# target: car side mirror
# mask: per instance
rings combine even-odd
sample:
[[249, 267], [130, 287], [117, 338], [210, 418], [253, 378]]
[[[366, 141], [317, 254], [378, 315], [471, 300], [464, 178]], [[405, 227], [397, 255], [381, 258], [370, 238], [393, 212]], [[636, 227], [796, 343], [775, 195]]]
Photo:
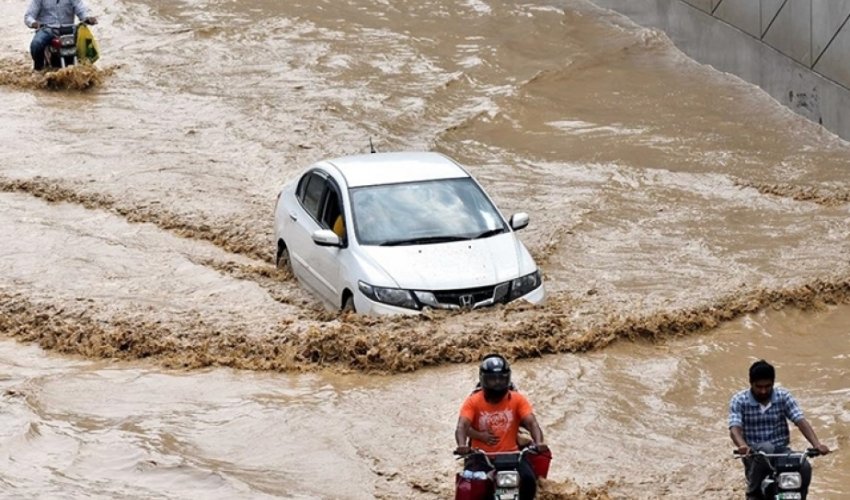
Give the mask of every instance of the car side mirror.
[[510, 219], [510, 225], [513, 230], [519, 230], [525, 228], [529, 223], [529, 217], [527, 213], [517, 213], [512, 215]]
[[320, 246], [334, 246], [338, 247], [342, 246], [341, 240], [332, 230], [326, 229], [322, 229], [316, 231], [312, 233], [312, 239], [314, 243]]

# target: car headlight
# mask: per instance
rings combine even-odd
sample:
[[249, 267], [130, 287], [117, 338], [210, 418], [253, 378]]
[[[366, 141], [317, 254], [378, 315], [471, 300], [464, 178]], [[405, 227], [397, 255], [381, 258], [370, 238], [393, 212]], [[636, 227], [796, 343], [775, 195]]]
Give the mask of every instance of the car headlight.
[[419, 309], [417, 304], [409, 290], [402, 289], [373, 286], [359, 280], [358, 284], [359, 290], [367, 297], [375, 301], [391, 305], [412, 309]]
[[496, 486], [499, 488], [516, 488], [519, 483], [519, 476], [518, 472], [514, 471], [502, 471], [497, 473], [496, 478]]
[[799, 489], [802, 483], [801, 474], [797, 472], [789, 472], [787, 473], [780, 473], [778, 480], [778, 485], [780, 489]]
[[416, 297], [421, 304], [435, 308], [440, 307], [436, 298], [433, 292], [423, 291], [413, 291]]
[[511, 281], [511, 287], [508, 300], [511, 301], [524, 295], [539, 287], [541, 284], [541, 279], [539, 270], [537, 270], [532, 273], [515, 279]]

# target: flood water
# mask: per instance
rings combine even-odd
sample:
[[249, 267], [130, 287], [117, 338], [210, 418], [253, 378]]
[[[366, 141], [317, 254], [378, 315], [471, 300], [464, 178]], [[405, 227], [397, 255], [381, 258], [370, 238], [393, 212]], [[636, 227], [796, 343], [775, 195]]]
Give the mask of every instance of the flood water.
[[[22, 22], [25, 4], [0, 0], [6, 16], [0, 22], [0, 389], [0, 497], [241, 498], [451, 498], [453, 431], [460, 402], [475, 382], [477, 358], [496, 350], [515, 360], [515, 382], [531, 398], [555, 457], [541, 498], [738, 498], [744, 496], [742, 467], [732, 458], [725, 418], [729, 397], [747, 384], [746, 367], [761, 357], [776, 364], [779, 382], [793, 391], [822, 441], [838, 452], [814, 460], [812, 497], [836, 499], [850, 495], [850, 378], [850, 145], [784, 108], [756, 87], [687, 58], [663, 35], [582, 0], [509, 2], [457, 1], [89, 1], [101, 22], [95, 29], [103, 55], [85, 91], [76, 83], [90, 74], [31, 75], [26, 51], [31, 35]], [[549, 296], [541, 307], [518, 306], [417, 318], [366, 318], [327, 311], [289, 275], [273, 268], [272, 214], [278, 189], [315, 160], [367, 151], [370, 137], [379, 151], [436, 150], [466, 164], [505, 213], [529, 212], [532, 224], [519, 234], [543, 269]], [[807, 445], [792, 428], [792, 445]]]

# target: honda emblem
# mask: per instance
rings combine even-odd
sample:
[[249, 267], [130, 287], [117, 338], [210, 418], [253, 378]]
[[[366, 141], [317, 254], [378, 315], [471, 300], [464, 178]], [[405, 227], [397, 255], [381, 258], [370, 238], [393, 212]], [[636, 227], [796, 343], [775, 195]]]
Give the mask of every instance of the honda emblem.
[[469, 308], [471, 309], [473, 305], [473, 295], [469, 294], [465, 294], [467, 295], [461, 295], [459, 298], [459, 302], [461, 307], [465, 308]]

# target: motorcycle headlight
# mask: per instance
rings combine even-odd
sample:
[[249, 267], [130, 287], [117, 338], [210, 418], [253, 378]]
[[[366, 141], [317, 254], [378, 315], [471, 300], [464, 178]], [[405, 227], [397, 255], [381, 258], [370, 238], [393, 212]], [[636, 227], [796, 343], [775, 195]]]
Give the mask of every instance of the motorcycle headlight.
[[786, 473], [780, 473], [778, 480], [778, 485], [780, 489], [798, 489], [802, 486], [802, 481], [801, 474], [797, 472], [790, 472]]
[[387, 304], [412, 309], [419, 309], [410, 291], [402, 289], [373, 286], [361, 281], [359, 281], [357, 286], [363, 294], [369, 298], [375, 301]]
[[541, 279], [539, 270], [537, 270], [532, 273], [512, 280], [511, 285], [510, 292], [508, 300], [511, 301], [516, 299], [526, 294], [539, 287], [541, 283]]
[[518, 472], [514, 471], [502, 471], [497, 473], [496, 478], [496, 486], [499, 488], [516, 488], [519, 483], [519, 476]]

